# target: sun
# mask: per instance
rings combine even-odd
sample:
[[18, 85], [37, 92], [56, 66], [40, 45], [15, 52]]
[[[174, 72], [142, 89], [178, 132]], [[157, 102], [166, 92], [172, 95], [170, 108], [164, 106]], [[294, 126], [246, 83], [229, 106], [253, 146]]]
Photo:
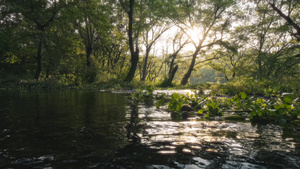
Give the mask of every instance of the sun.
[[196, 49], [200, 42], [203, 38], [201, 29], [196, 27], [191, 27], [185, 30], [185, 35], [187, 39], [189, 39], [191, 43], [189, 43], [189, 44], [185, 46], [184, 50], [185, 52], [194, 51]]
[[[180, 52], [181, 54], [186, 53], [190, 53], [195, 51], [201, 40], [203, 40], [203, 32], [200, 26], [196, 26], [186, 25], [184, 26], [174, 26], [169, 29], [166, 33], [162, 34], [161, 38], [159, 39], [155, 45], [155, 48], [153, 48], [154, 53], [157, 55], [162, 55], [165, 53], [174, 53], [174, 51], [178, 50], [179, 46], [185, 43], [186, 39], [189, 43], [185, 44], [181, 51]], [[174, 39], [175, 37], [179, 38], [175, 41]]]
[[186, 33], [187, 33], [188, 38], [191, 40], [194, 45], [198, 45], [200, 41], [201, 41], [203, 37], [201, 32], [199, 28], [191, 27], [193, 28], [189, 28]]

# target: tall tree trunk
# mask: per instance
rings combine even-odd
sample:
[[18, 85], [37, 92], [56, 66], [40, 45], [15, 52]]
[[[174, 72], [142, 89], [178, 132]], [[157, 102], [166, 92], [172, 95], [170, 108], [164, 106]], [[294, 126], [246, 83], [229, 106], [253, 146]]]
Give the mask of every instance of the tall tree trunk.
[[198, 46], [195, 51], [193, 55], [193, 57], [189, 68], [187, 72], [183, 77], [181, 81], [181, 85], [186, 85], [188, 81], [188, 79], [189, 79], [192, 72], [193, 71], [197, 56], [202, 46], [202, 44]]
[[38, 80], [39, 80], [40, 77], [42, 73], [43, 65], [43, 54], [42, 56], [44, 47], [45, 36], [43, 31], [40, 37], [40, 40], [38, 48], [37, 57], [36, 56], [37, 64], [37, 69], [35, 75], [35, 79]]
[[92, 62], [91, 55], [92, 55], [93, 49], [92, 47], [88, 47], [87, 45], [86, 50], [86, 55], [87, 63], [86, 61], [87, 67], [91, 67], [92, 66]]
[[38, 80], [41, 76], [43, 68], [43, 53], [45, 41], [45, 28], [48, 27], [51, 22], [53, 22], [57, 12], [56, 11], [56, 1], [54, 1], [54, 10], [52, 15], [49, 19], [45, 24], [41, 24], [36, 18], [33, 18], [29, 17], [36, 25], [38, 31], [40, 31], [40, 36], [38, 50], [36, 59], [37, 61], [37, 69], [35, 75], [35, 79]]
[[147, 68], [148, 60], [150, 49], [148, 48], [147, 47], [146, 52], [143, 68], [141, 81], [145, 81], [147, 74]]
[[134, 49], [133, 29], [133, 12], [134, 4], [135, 0], [130, 0], [129, 7], [129, 11], [127, 11], [129, 21], [128, 28], [128, 32], [129, 44], [131, 56], [131, 66], [129, 71], [124, 81], [127, 82], [131, 82], [135, 74], [137, 66], [139, 59], [139, 50], [137, 44], [136, 45], [136, 49]]
[[259, 71], [258, 69], [259, 73], [258, 76], [260, 77], [258, 77], [261, 81], [263, 77], [262, 66], [262, 60], [261, 51], [259, 51], [258, 58], [257, 57], [258, 61], [258, 63]]
[[131, 57], [131, 66], [129, 71], [124, 81], [127, 82], [131, 82], [135, 74], [137, 67], [137, 65], [139, 61], [139, 54], [138, 52], [133, 54], [134, 56]]
[[[259, 74], [258, 75], [260, 80], [262, 80], [264, 76], [263, 75], [263, 65], [262, 61], [263, 57], [262, 59], [263, 55], [263, 47], [265, 43], [265, 38], [267, 31], [263, 31], [265, 32], [261, 33], [260, 38], [259, 45], [259, 49], [257, 59], [259, 68], [258, 72], [259, 70]], [[268, 27], [268, 29], [270, 25], [269, 23]]]

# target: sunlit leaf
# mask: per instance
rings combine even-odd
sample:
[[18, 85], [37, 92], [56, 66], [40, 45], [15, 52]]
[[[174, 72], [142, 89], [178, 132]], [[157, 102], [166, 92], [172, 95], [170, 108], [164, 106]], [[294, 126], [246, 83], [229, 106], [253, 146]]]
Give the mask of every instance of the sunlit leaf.
[[245, 99], [247, 96], [248, 95], [244, 92], [240, 92], [239, 95], [241, 99]]
[[262, 101], [262, 99], [257, 99], [256, 102], [258, 104], [260, 104]]
[[181, 102], [176, 102], [176, 111], [180, 111], [183, 105]]
[[177, 93], [173, 93], [171, 96], [172, 101], [173, 100], [177, 100], [180, 99], [180, 94]]

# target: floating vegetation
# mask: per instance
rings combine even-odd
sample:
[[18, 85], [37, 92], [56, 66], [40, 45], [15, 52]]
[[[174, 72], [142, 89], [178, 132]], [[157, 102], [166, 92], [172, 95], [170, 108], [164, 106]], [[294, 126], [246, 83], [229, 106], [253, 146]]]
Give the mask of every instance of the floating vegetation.
[[[173, 93], [169, 95], [162, 93], [153, 94], [153, 87], [149, 87], [144, 91], [140, 90], [136, 93], [132, 95], [131, 99], [142, 101], [147, 101], [151, 100], [156, 102], [156, 108], [160, 108], [162, 106], [167, 104], [169, 113], [171, 111], [171, 116], [176, 120], [184, 120], [191, 116], [201, 116], [205, 118], [218, 117], [225, 116], [225, 119], [233, 120], [250, 118], [249, 119], [254, 122], [270, 122], [283, 123], [298, 120], [300, 116], [300, 107], [294, 95], [290, 93], [284, 93], [284, 94], [266, 97], [256, 97], [248, 95], [244, 92], [241, 92], [232, 97], [223, 97], [217, 96], [213, 93], [209, 94], [198, 94], [197, 90], [192, 93], [181, 94], [177, 93]], [[190, 110], [186, 111], [187, 106]]]

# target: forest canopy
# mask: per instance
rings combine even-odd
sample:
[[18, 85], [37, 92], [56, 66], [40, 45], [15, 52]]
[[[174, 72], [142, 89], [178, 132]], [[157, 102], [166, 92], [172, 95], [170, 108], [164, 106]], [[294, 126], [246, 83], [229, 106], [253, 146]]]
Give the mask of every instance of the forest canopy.
[[300, 44], [300, 0], [294, 0], [164, 0], [0, 0], [0, 81], [21, 80], [54, 81], [66, 85], [77, 85], [95, 83], [101, 84], [112, 82], [116, 83], [138, 81], [148, 84], [155, 84], [167, 87], [173, 84], [179, 84], [183, 85], [210, 82], [219, 83], [243, 81], [251, 79], [255, 81], [269, 81], [275, 84], [299, 84]]

